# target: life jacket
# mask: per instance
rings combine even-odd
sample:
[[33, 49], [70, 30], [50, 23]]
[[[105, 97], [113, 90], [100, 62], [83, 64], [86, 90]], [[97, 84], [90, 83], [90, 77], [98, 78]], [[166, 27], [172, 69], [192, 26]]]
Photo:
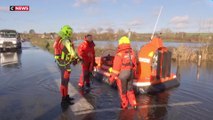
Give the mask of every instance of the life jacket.
[[112, 73], [115, 73], [113, 74], [117, 75], [121, 72], [119, 71], [126, 70], [136, 70], [136, 59], [134, 51], [131, 49], [130, 44], [121, 44], [123, 45], [119, 45], [117, 52], [114, 59], [113, 64]]
[[89, 42], [85, 40], [85, 41], [81, 43], [78, 47], [78, 55], [82, 57], [82, 59], [86, 62], [90, 62], [91, 63], [92, 61], [92, 64], [95, 60], [95, 50], [94, 49], [95, 45], [93, 41], [91, 42]]
[[56, 38], [56, 39], [53, 46], [54, 48], [54, 50], [55, 58], [59, 66], [65, 66], [71, 64], [72, 61], [77, 58], [77, 55], [74, 49], [74, 47], [73, 43], [69, 40], [62, 40], [61, 37], [60, 37]]
[[135, 59], [134, 52], [131, 50], [127, 50], [123, 52], [121, 56], [123, 59], [122, 60], [122, 64], [121, 69], [133, 69], [135, 65], [134, 66], [133, 59]]

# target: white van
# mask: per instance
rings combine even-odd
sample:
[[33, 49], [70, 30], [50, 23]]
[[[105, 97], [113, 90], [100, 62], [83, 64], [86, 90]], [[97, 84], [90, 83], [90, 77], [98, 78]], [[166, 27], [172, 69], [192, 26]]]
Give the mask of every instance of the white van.
[[11, 30], [3, 29], [5, 30], [0, 30], [0, 49], [4, 51], [8, 49], [21, 49], [21, 42], [19, 32], [18, 34], [15, 30]]

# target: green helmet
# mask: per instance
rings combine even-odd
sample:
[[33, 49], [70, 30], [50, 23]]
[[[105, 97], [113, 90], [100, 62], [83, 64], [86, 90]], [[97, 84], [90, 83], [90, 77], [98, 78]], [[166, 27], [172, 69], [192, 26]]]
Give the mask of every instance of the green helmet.
[[68, 25], [66, 25], [62, 27], [59, 33], [59, 36], [63, 39], [69, 39], [72, 35], [73, 31], [71, 27]]

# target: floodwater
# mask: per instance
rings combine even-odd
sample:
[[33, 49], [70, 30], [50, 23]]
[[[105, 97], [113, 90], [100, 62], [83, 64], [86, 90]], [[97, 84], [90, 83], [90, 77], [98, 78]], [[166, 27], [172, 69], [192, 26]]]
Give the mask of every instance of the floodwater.
[[[184, 42], [180, 43], [182, 42], [164, 42], [164, 46], [171, 47], [187, 46], [188, 47], [200, 47], [204, 45], [206, 44], [204, 43], [200, 43]], [[107, 41], [95, 41], [96, 46], [103, 48], [106, 47], [114, 46], [118, 46], [118, 42], [116, 41], [111, 41], [107, 40], [109, 41], [105, 40]], [[141, 41], [131, 41], [131, 45], [136, 49], [139, 50], [141, 47], [142, 46], [148, 43], [149, 42]], [[79, 40], [75, 41], [75, 44], [77, 45], [82, 42], [82, 40]]]
[[[213, 63], [202, 63], [201, 67], [197, 67], [196, 63], [182, 63], [178, 67], [174, 62], [172, 65], [172, 72], [177, 73], [180, 78], [180, 86], [176, 88], [160, 93], [153, 95], [141, 95], [137, 96], [138, 105], [138, 109], [136, 110], [131, 109], [122, 111], [120, 108], [117, 90], [114, 89], [105, 84], [95, 80], [93, 82], [91, 91], [86, 93], [79, 92], [95, 109], [90, 112], [81, 112], [75, 115], [78, 120], [209, 120], [213, 119]], [[0, 120], [64, 120], [73, 119], [66, 116], [68, 112], [73, 112], [71, 111], [67, 111], [61, 108], [60, 101], [61, 101], [58, 82], [60, 78], [60, 75], [52, 55], [45, 51], [33, 46], [29, 42], [24, 42], [22, 51], [16, 52], [0, 53], [0, 64], [1, 62], [0, 71]], [[80, 66], [76, 66], [72, 68], [71, 81], [70, 79], [71, 84], [77, 88], [77, 83], [80, 73]]]

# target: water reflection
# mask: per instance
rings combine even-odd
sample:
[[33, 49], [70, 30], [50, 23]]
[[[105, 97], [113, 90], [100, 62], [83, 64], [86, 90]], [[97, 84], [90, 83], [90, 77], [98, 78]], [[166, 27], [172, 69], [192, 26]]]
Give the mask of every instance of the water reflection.
[[[200, 47], [206, 45], [203, 43], [199, 43], [183, 42], [184, 43], [178, 42], [164, 42], [164, 45], [168, 47], [177, 47], [181, 46], [194, 47]], [[118, 46], [118, 42], [116, 41], [106, 40], [104, 41], [94, 41], [96, 45], [99, 48]], [[141, 46], [142, 46], [148, 43], [148, 41], [132, 41], [131, 44], [135, 49], [139, 50]], [[77, 46], [83, 41], [81, 40], [78, 40], [74, 41], [74, 44]]]
[[22, 51], [12, 51], [8, 52], [1, 52], [0, 55], [0, 65], [6, 67], [15, 67], [16, 68], [21, 66], [21, 55]]
[[138, 119], [142, 119], [151, 120], [162, 119], [166, 117], [167, 113], [168, 106], [167, 106], [169, 99], [170, 95], [169, 91], [165, 91], [165, 92], [153, 95], [147, 95], [139, 96], [139, 99], [142, 100], [139, 104], [140, 104], [141, 108], [139, 107], [138, 111], [137, 116]]
[[180, 67], [180, 65], [178, 63], [176, 70], [176, 76], [178, 80], [181, 80]]
[[[130, 110], [123, 110], [123, 111], [120, 111], [119, 116], [118, 116], [118, 120], [134, 120], [135, 118], [140, 118], [140, 119], [137, 120], [140, 120], [141, 119], [141, 120], [143, 120], [143, 119], [141, 119], [141, 116], [137, 116], [137, 114], [136, 114], [137, 112], [136, 110], [133, 109], [130, 109]], [[143, 118], [143, 117], [142, 117]]]
[[200, 78], [200, 68], [201, 67], [197, 66], [196, 79], [199, 80]]
[[164, 91], [166, 92], [156, 94], [154, 95], [142, 95], [138, 96], [137, 101], [138, 99], [138, 109], [128, 108], [130, 109], [123, 110], [119, 108], [115, 107], [108, 108], [96, 109], [91, 113], [89, 114], [85, 114], [78, 116], [79, 120], [100, 120], [98, 119], [105, 120], [109, 120], [113, 119], [120, 120], [154, 120], [165, 119], [167, 116], [169, 107], [170, 92], [168, 91]]

